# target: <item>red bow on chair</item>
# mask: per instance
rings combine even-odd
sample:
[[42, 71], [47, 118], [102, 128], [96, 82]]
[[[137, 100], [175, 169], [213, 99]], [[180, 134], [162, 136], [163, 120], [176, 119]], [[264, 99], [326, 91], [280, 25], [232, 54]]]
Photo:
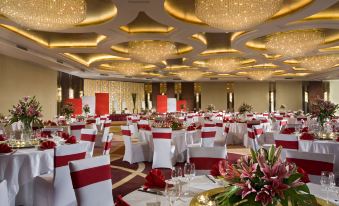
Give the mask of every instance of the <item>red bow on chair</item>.
[[156, 169], [152, 169], [148, 174], [145, 179], [146, 179], [146, 181], [144, 185], [144, 189], [155, 188], [165, 188], [166, 184], [165, 182], [165, 178], [161, 171], [161, 170]]

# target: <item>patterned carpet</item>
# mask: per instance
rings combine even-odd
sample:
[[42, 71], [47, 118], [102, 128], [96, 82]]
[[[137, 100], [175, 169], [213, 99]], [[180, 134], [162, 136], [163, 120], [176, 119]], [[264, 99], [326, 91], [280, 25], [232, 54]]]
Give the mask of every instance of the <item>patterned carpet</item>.
[[[115, 136], [113, 141], [110, 155], [111, 159], [112, 177], [112, 186], [114, 198], [115, 197], [120, 194], [123, 196], [141, 187], [144, 183], [144, 179], [152, 167], [152, 163], [146, 162], [131, 164], [127, 162], [121, 161], [124, 153], [124, 147], [121, 136]], [[228, 160], [232, 162], [236, 161], [241, 155], [248, 154], [248, 150], [242, 147], [232, 146], [234, 147], [228, 147]], [[166, 178], [170, 177], [170, 169], [162, 169], [163, 173], [165, 174]], [[102, 149], [96, 148], [95, 153], [96, 155], [100, 155]], [[180, 163], [175, 166], [183, 166], [183, 163]]]

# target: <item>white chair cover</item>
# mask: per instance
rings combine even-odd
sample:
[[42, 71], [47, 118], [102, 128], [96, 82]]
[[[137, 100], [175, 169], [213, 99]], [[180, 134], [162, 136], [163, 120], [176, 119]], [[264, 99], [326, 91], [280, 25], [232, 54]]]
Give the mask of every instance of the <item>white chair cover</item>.
[[214, 145], [217, 146], [222, 146], [226, 145], [226, 137], [222, 134], [224, 133], [224, 129], [223, 120], [215, 120], [216, 130], [216, 137]]
[[[110, 160], [109, 156], [105, 155], [103, 156], [95, 157], [82, 160], [74, 161], [69, 163], [73, 187], [75, 191], [77, 203], [82, 206], [112, 206], [114, 205], [112, 193], [112, 186], [111, 175]], [[94, 178], [88, 178], [90, 177], [96, 177]]]
[[85, 127], [85, 122], [78, 122], [70, 124], [71, 135], [75, 136], [78, 139], [76, 140], [80, 140], [81, 134], [81, 129], [84, 129]]
[[201, 132], [201, 146], [204, 147], [213, 147], [214, 145], [214, 144], [216, 133], [217, 128], [215, 127], [202, 127]]
[[113, 133], [109, 133], [106, 138], [105, 140], [103, 137], [103, 155], [109, 155], [112, 144]]
[[292, 134], [293, 135], [285, 134], [280, 134], [274, 133], [273, 135], [276, 147], [282, 146], [281, 147], [283, 148], [281, 154], [281, 159], [284, 161], [286, 157], [286, 152], [287, 150], [291, 150], [298, 151], [299, 147], [298, 139], [296, 135]]
[[225, 147], [191, 147], [187, 149], [190, 150], [188, 151], [189, 157], [188, 159], [190, 163], [194, 163], [195, 164], [196, 174], [198, 175], [209, 174], [211, 169], [213, 165], [218, 163], [221, 160], [225, 160], [227, 155], [227, 152]]
[[2, 206], [10, 206], [8, 192], [7, 186], [7, 182], [8, 181], [4, 180], [0, 182], [0, 201]]
[[92, 157], [94, 149], [97, 131], [96, 129], [82, 129], [81, 132], [81, 139], [80, 137], [81, 142], [87, 142], [87, 157]]
[[172, 129], [170, 128], [152, 128], [152, 135], [154, 147], [153, 160], [152, 168], [172, 168], [176, 161], [175, 158], [175, 146], [171, 144], [172, 133]]
[[72, 144], [70, 145], [65, 145], [59, 146], [54, 149], [54, 174], [48, 174], [39, 176], [35, 178], [34, 185], [34, 206], [72, 206], [76, 204], [75, 194], [72, 185], [68, 164], [70, 161], [84, 159], [86, 155], [86, 144]]
[[302, 168], [309, 176], [310, 181], [316, 184], [320, 184], [321, 171], [326, 171], [333, 172], [335, 155], [333, 154], [323, 154], [306, 152], [292, 151], [290, 150], [286, 152], [286, 161], [295, 163], [297, 166]]

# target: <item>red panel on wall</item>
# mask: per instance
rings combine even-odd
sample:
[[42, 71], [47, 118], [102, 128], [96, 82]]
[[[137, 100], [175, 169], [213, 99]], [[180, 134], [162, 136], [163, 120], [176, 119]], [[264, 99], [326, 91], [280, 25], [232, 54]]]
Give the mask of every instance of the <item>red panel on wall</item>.
[[165, 95], [157, 95], [157, 112], [162, 113], [166, 113], [167, 111], [167, 96]]
[[177, 111], [181, 111], [181, 105], [185, 106], [184, 107], [183, 111], [186, 111], [187, 109], [187, 101], [185, 100], [178, 100], [177, 103]]
[[77, 98], [75, 99], [68, 99], [64, 100], [64, 103], [68, 103], [67, 102], [72, 104], [74, 108], [74, 115], [81, 115], [82, 113], [82, 100], [81, 98]]
[[97, 115], [102, 115], [109, 114], [109, 93], [95, 93], [96, 101], [96, 108], [95, 110]]

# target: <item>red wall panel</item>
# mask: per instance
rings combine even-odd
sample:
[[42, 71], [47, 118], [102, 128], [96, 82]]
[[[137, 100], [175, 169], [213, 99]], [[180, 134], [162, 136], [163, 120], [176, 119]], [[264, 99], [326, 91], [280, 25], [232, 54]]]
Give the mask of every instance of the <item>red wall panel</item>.
[[183, 111], [186, 111], [187, 109], [187, 101], [185, 100], [178, 100], [177, 103], [177, 111], [181, 111], [181, 105], [184, 105], [184, 107]]
[[73, 105], [74, 109], [74, 115], [81, 115], [82, 113], [82, 99], [80, 98], [77, 98], [73, 99], [67, 99], [63, 101], [66, 103], [71, 103]]
[[167, 96], [165, 95], [157, 95], [157, 112], [162, 113], [166, 113], [167, 111]]
[[96, 101], [96, 107], [95, 111], [97, 115], [102, 115], [109, 114], [109, 93], [95, 93]]

